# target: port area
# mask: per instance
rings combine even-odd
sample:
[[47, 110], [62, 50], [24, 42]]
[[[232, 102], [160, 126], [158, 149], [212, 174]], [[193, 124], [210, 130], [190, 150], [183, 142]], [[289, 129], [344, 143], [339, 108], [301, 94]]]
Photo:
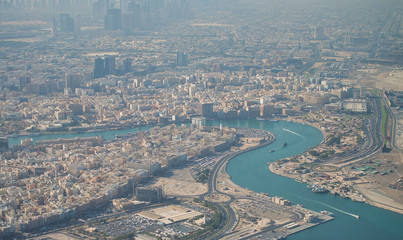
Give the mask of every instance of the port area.
[[[256, 130], [242, 129], [242, 133], [245, 137], [241, 139], [242, 144], [233, 147], [229, 150], [215, 155], [206, 157], [185, 165], [181, 168], [173, 169], [170, 174], [160, 176], [153, 181], [147, 182], [148, 186], [158, 186], [162, 188], [166, 199], [158, 203], [133, 205], [133, 209], [125, 209], [121, 203], [129, 201], [116, 201], [104, 211], [85, 216], [63, 227], [37, 235], [32, 239], [71, 239], [75, 240], [88, 239], [122, 239], [135, 235], [136, 239], [144, 239], [148, 240], [164, 238], [165, 239], [220, 239], [224, 240], [243, 239], [283, 239], [292, 234], [332, 220], [333, 217], [307, 209], [298, 204], [294, 205], [289, 201], [279, 196], [270, 196], [266, 193], [257, 193], [235, 184], [226, 171], [226, 163], [230, 160], [220, 161], [228, 155], [235, 156], [241, 152], [267, 145], [274, 139], [266, 132], [256, 132]], [[199, 181], [199, 173], [208, 168], [209, 175], [208, 182]], [[221, 216], [221, 220], [215, 225], [215, 216]], [[270, 140], [262, 142], [265, 137]], [[217, 163], [218, 168], [214, 168]]]
[[296, 233], [307, 229], [318, 225], [332, 220], [334, 219], [334, 217], [324, 214], [319, 213], [315, 213], [316, 216], [318, 216], [316, 222], [306, 222], [303, 224], [293, 224], [284, 226], [282, 230], [285, 234], [283, 235], [288, 236]]
[[[240, 224], [240, 228], [236, 228], [233, 232], [221, 238], [224, 239], [286, 239], [286, 237], [299, 232], [327, 222], [333, 220], [334, 218], [331, 213], [329, 214], [317, 212], [310, 210], [305, 208], [300, 205], [293, 205], [288, 207], [282, 206], [281, 211], [284, 211], [284, 213], [291, 213], [295, 216], [290, 216], [290, 218], [285, 218], [271, 219], [271, 221], [267, 221], [265, 226], [260, 220], [259, 223], [251, 228], [249, 228], [243, 224], [241, 219]], [[256, 198], [262, 198], [261, 196]], [[259, 201], [255, 201], [255, 205], [256, 203]]]
[[264, 233], [254, 236], [256, 240], [257, 239], [285, 239], [289, 236], [296, 233], [300, 232], [326, 222], [333, 220], [334, 218], [331, 216], [319, 213], [315, 213], [318, 217], [317, 221], [311, 223], [307, 222], [303, 223], [292, 223], [286, 224], [280, 228], [278, 228], [264, 232]]

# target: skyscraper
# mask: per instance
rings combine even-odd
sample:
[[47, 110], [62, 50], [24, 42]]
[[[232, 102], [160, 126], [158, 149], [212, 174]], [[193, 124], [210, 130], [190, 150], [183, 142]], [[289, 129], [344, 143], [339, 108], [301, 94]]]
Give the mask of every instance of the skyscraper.
[[27, 84], [28, 85], [31, 81], [30, 77], [24, 76], [25, 77], [20, 77], [19, 79], [19, 83], [20, 85], [19, 88], [21, 92]]
[[120, 8], [122, 13], [127, 13], [128, 11], [128, 5], [129, 1], [127, 0], [120, 0]]
[[53, 13], [52, 12], [51, 23], [52, 21], [51, 33], [52, 37], [56, 37], [57, 35], [57, 25], [56, 20]]
[[94, 78], [101, 78], [105, 76], [105, 71], [104, 60], [100, 58], [96, 58], [98, 59], [95, 59], [94, 76]]
[[105, 56], [104, 64], [106, 65], [104, 67], [105, 71], [105, 75], [114, 74], [115, 74], [116, 66], [115, 61], [115, 57], [113, 56]]
[[132, 71], [132, 64], [131, 66], [132, 62], [132, 59], [128, 58], [127, 57], [124, 61], [124, 73], [127, 73]]
[[213, 103], [204, 103], [202, 104], [201, 105], [201, 117], [207, 118], [207, 119], [215, 117], [214, 116], [213, 107]]
[[105, 30], [117, 30], [121, 28], [121, 18], [122, 18], [120, 9], [108, 9], [105, 18], [105, 23], [104, 21], [105, 26]]
[[74, 92], [76, 88], [80, 88], [82, 81], [83, 77], [80, 75], [76, 74], [66, 73], [65, 76], [65, 88], [67, 89], [71, 89], [73, 93]]
[[74, 20], [69, 14], [63, 13], [65, 14], [60, 14], [60, 31], [63, 32], [74, 32]]
[[81, 15], [78, 14], [74, 16], [74, 32], [80, 32], [81, 30]]
[[110, 5], [109, 2], [109, 0], [99, 0], [93, 3], [93, 17], [96, 18], [100, 18], [105, 16], [107, 8], [108, 10]]
[[184, 52], [178, 51], [177, 54], [176, 62], [176, 66], [180, 67], [183, 66], [187, 66], [188, 64], [188, 54]]

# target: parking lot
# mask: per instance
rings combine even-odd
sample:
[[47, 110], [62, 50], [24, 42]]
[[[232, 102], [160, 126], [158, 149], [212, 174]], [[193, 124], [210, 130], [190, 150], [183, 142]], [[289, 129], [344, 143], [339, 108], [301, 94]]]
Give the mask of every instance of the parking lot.
[[110, 222], [106, 221], [93, 226], [96, 230], [98, 232], [102, 235], [109, 237], [114, 237], [129, 233], [136, 232], [141, 229], [145, 229], [150, 228], [158, 224], [149, 219], [133, 214], [129, 215], [129, 216], [115, 220]]

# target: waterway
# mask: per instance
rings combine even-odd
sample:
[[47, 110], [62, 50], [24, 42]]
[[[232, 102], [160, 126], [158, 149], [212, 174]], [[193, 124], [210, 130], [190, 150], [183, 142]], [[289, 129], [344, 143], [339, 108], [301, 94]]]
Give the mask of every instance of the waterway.
[[[403, 239], [403, 215], [374, 207], [364, 203], [360, 203], [329, 194], [317, 194], [307, 189], [305, 184], [299, 183], [291, 179], [271, 173], [268, 169], [267, 162], [272, 162], [282, 158], [289, 157], [304, 152], [309, 148], [318, 145], [323, 139], [322, 133], [317, 129], [308, 125], [283, 121], [275, 122], [252, 120], [239, 120], [222, 122], [223, 126], [263, 129], [272, 132], [276, 137], [276, 141], [268, 146], [243, 154], [231, 160], [226, 169], [236, 184], [255, 191], [267, 193], [271, 196], [281, 196], [291, 201], [295, 204], [301, 204], [305, 207], [317, 211], [326, 210], [335, 213], [334, 220], [290, 236], [286, 239], [297, 240], [306, 240], [325, 239], [329, 240], [350, 239], [368, 240], [377, 239], [399, 240]], [[88, 137], [100, 136], [106, 140], [110, 140], [117, 136], [125, 135], [134, 132], [149, 129], [148, 127], [132, 129], [82, 133], [54, 134], [38, 136], [22, 136], [9, 138], [10, 146], [17, 144], [23, 139], [32, 138], [34, 143], [39, 140], [45, 140], [63, 138]], [[220, 121], [208, 122], [218, 126]], [[288, 142], [288, 146], [283, 147], [284, 142]], [[361, 216], [358, 220], [353, 215]], [[269, 152], [274, 149], [274, 152]]]
[[[316, 211], [326, 210], [335, 213], [334, 220], [290, 236], [286, 239], [297, 240], [304, 240], [325, 239], [329, 240], [350, 239], [394, 239], [399, 240], [403, 239], [403, 215], [382, 209], [363, 203], [356, 202], [326, 193], [324, 194], [314, 193], [306, 188], [306, 184], [300, 183], [288, 178], [271, 173], [268, 169], [267, 162], [272, 162], [287, 157], [302, 153], [310, 147], [318, 145], [323, 139], [322, 133], [317, 129], [308, 125], [283, 121], [275, 122], [252, 120], [239, 121], [222, 121], [223, 126], [264, 129], [273, 133], [276, 137], [276, 141], [266, 147], [243, 154], [231, 160], [227, 166], [227, 170], [232, 179], [236, 184], [254, 191], [267, 193], [271, 196], [281, 196], [291, 201], [295, 204], [300, 204], [309, 209]], [[211, 123], [217, 126], [220, 122], [216, 121]], [[288, 143], [287, 147], [282, 146], [284, 142]], [[353, 215], [361, 216], [358, 220]], [[272, 149], [276, 150], [270, 153]]]

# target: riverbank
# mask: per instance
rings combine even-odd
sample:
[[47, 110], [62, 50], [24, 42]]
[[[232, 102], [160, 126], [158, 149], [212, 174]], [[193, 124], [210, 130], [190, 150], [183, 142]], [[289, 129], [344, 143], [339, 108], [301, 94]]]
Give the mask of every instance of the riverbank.
[[358, 185], [353, 188], [360, 192], [367, 198], [365, 202], [373, 206], [398, 213], [403, 215], [403, 204], [401, 203], [396, 202], [382, 191], [380, 191], [375, 188], [371, 184], [367, 184], [367, 186], [362, 185], [362, 186]]
[[[267, 146], [273, 143], [276, 137], [272, 134], [272, 139], [255, 146], [251, 146], [240, 151], [233, 152], [232, 158], [228, 159], [218, 171], [217, 182], [217, 191], [226, 194], [213, 194], [214, 199], [210, 200], [214, 202], [226, 202], [231, 199], [229, 196], [235, 197], [237, 206], [236, 211], [239, 216], [242, 211], [244, 216], [248, 211], [258, 214], [253, 217], [262, 217], [257, 223], [253, 223], [247, 220], [243, 217], [239, 217], [236, 227], [222, 239], [241, 239], [260, 236], [267, 238], [276, 238], [289, 236], [302, 231], [330, 221], [334, 219], [333, 217], [304, 208], [300, 205], [287, 206], [287, 204], [277, 204], [275, 199], [280, 199], [285, 202], [289, 202], [281, 197], [269, 196], [265, 193], [259, 193], [240, 186], [234, 183], [226, 170], [228, 164], [232, 159], [244, 154]], [[275, 214], [276, 210], [267, 212], [259, 212], [266, 208], [269, 209], [281, 209], [282, 214], [289, 213], [294, 216], [288, 219], [285, 215], [277, 219], [279, 215]], [[251, 205], [243, 202], [238, 199], [243, 199], [243, 201], [250, 201]], [[257, 206], [258, 211], [250, 210]], [[265, 208], [263, 203], [268, 204]], [[243, 204], [245, 208], [239, 207]], [[307, 220], [309, 219], [316, 219], [314, 220]]]
[[[286, 239], [295, 240], [317, 240], [325, 238], [331, 240], [343, 239], [347, 236], [356, 239], [401, 239], [403, 233], [401, 226], [403, 215], [363, 203], [356, 202], [329, 194], [318, 194], [314, 193], [293, 179], [275, 174], [269, 171], [267, 163], [291, 157], [302, 153], [316, 146], [322, 142], [323, 138], [319, 130], [311, 126], [284, 121], [275, 122], [251, 120], [244, 121], [232, 121], [222, 122], [224, 127], [242, 127], [263, 129], [273, 133], [276, 137], [276, 141], [271, 145], [241, 155], [232, 159], [227, 165], [226, 171], [231, 177], [232, 182], [244, 188], [256, 192], [250, 196], [262, 195], [279, 196], [289, 200], [294, 204], [301, 204], [306, 208], [318, 212], [323, 210], [334, 213], [335, 219], [325, 224], [321, 224], [314, 228], [291, 235]], [[218, 184], [220, 188], [225, 186], [231, 188], [227, 179], [220, 179]], [[221, 122], [215, 120], [214, 125], [218, 126]], [[289, 143], [287, 147], [281, 145], [285, 142]], [[269, 152], [274, 148], [275, 152]], [[355, 217], [359, 215], [359, 220]]]
[[[341, 167], [336, 174], [331, 173], [330, 176], [336, 178], [343, 179], [343, 175], [348, 181], [340, 181], [346, 185], [350, 185], [351, 191], [347, 192], [343, 192], [333, 189], [329, 189], [329, 193], [339, 195], [344, 198], [349, 198], [353, 201], [364, 202], [373, 206], [398, 213], [403, 215], [403, 205], [400, 200], [403, 200], [403, 194], [388, 194], [387, 191], [381, 191], [376, 183], [378, 181], [369, 181], [363, 180], [356, 183], [352, 182], [350, 178], [346, 177], [344, 169], [351, 165]], [[278, 163], [281, 159], [269, 164], [268, 168], [272, 173], [289, 178], [291, 178], [303, 183], [320, 185], [324, 182], [316, 182], [310, 181], [308, 174], [296, 174], [286, 173], [286, 171], [290, 171], [293, 169], [281, 169], [281, 164]], [[318, 124], [313, 124], [299, 119], [289, 120], [309, 125], [316, 128], [321, 131], [324, 136], [326, 134]], [[326, 176], [330, 174], [326, 172], [318, 172]], [[372, 157], [375, 159], [380, 154], [376, 154]], [[324, 144], [327, 141], [323, 141], [319, 146]], [[324, 187], [326, 187], [326, 182]]]
[[226, 192], [226, 193], [232, 189], [232, 193], [230, 194], [237, 195], [253, 194], [254, 192], [248, 189], [242, 187], [236, 184], [232, 181], [231, 177], [227, 172], [227, 166], [230, 161], [234, 158], [245, 153], [262, 148], [271, 144], [275, 141], [275, 136], [271, 133], [267, 132], [272, 136], [272, 139], [268, 140], [257, 145], [245, 147], [245, 146], [241, 147], [236, 151], [231, 152], [231, 154], [235, 154], [233, 156], [224, 163], [219, 173], [217, 178], [219, 182], [221, 182], [226, 183], [221, 185], [217, 184], [217, 188], [222, 192]]

